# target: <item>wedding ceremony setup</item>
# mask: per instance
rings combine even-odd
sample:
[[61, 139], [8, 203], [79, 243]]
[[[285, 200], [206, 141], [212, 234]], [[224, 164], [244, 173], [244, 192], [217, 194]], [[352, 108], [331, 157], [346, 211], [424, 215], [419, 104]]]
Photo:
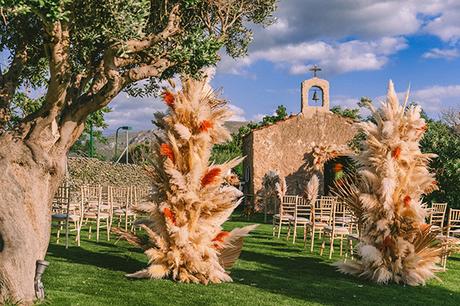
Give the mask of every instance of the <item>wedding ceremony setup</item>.
[[339, 1], [151, 0], [72, 1], [0, 0], [0, 305], [446, 305], [458, 305], [460, 298], [460, 97], [460, 51], [458, 26], [459, 6], [450, 1]]

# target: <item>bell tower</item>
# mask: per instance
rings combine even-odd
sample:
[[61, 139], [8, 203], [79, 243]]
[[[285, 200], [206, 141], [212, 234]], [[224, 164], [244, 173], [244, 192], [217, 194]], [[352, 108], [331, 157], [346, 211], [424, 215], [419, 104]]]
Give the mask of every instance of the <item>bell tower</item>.
[[313, 72], [313, 78], [305, 80], [301, 83], [301, 112], [304, 114], [313, 112], [317, 111], [322, 112], [329, 112], [330, 105], [329, 104], [329, 83], [327, 80], [321, 79], [317, 77], [317, 72], [322, 69], [315, 65], [309, 70]]

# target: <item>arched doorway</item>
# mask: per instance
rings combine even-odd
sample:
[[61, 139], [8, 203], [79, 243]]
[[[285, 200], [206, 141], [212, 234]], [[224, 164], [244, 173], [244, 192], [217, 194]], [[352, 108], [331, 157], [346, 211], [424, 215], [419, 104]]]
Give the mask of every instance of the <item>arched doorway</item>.
[[324, 168], [324, 195], [330, 195], [331, 191], [335, 181], [340, 179], [345, 173], [352, 173], [356, 171], [356, 166], [354, 161], [350, 157], [346, 156], [339, 156], [325, 163]]

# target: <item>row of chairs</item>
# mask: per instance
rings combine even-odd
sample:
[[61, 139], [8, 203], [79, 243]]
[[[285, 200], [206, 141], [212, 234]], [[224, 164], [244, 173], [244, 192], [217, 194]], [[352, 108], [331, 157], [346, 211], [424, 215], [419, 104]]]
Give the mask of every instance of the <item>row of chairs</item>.
[[318, 239], [322, 239], [320, 254], [322, 255], [325, 248], [326, 238], [329, 238], [329, 258], [334, 251], [334, 242], [339, 239], [340, 245], [340, 256], [344, 255], [344, 241], [348, 239], [348, 244], [352, 250], [352, 242], [350, 237], [358, 236], [358, 228], [357, 223], [351, 211], [335, 197], [329, 196], [322, 196], [312, 206], [304, 197], [289, 195], [283, 197], [280, 207], [280, 213], [273, 215], [273, 235], [281, 236], [282, 226], [287, 226], [287, 239], [289, 239], [292, 230], [293, 237], [292, 240], [295, 243], [298, 228], [303, 228], [303, 235], [304, 247], [306, 247], [308, 233], [310, 237], [310, 251], [313, 252], [315, 244], [315, 236], [318, 235]]
[[72, 188], [65, 182], [58, 190], [53, 200], [52, 211], [52, 220], [57, 222], [57, 243], [59, 243], [60, 235], [65, 226], [66, 242], [66, 247], [68, 244], [68, 236], [70, 231], [75, 231], [77, 245], [80, 246], [80, 234], [83, 226], [88, 226], [88, 238], [91, 239], [93, 227], [96, 229], [96, 240], [99, 241], [100, 233], [100, 229], [105, 229], [107, 233], [107, 240], [110, 240], [110, 234], [111, 228], [114, 222], [118, 222], [118, 227], [124, 226], [124, 229], [134, 231], [134, 222], [136, 219], [136, 213], [132, 208], [148, 198], [149, 194], [149, 188], [133, 186], [125, 187], [104, 186], [96, 185], [88, 185]]
[[[308, 234], [310, 235], [310, 251], [313, 252], [315, 243], [315, 235], [318, 234], [318, 239], [322, 239], [320, 254], [322, 255], [325, 248], [326, 240], [329, 237], [329, 258], [331, 258], [334, 251], [334, 242], [339, 239], [340, 245], [340, 256], [347, 256], [349, 252], [353, 258], [353, 243], [359, 241], [359, 228], [357, 220], [349, 209], [335, 197], [323, 196], [317, 200], [313, 207], [304, 197], [292, 195], [288, 195], [283, 197], [278, 213], [273, 216], [273, 236], [277, 235], [280, 238], [283, 226], [287, 226], [287, 240], [293, 231], [293, 243], [295, 243], [298, 228], [303, 228], [304, 247], [306, 247], [306, 242]], [[447, 203], [433, 203], [430, 209], [429, 220], [427, 220], [434, 230], [439, 230], [441, 234], [439, 238], [446, 237], [454, 237], [460, 235], [460, 209], [449, 209], [449, 215], [446, 227], [444, 223], [447, 207]], [[348, 250], [344, 252], [344, 241], [348, 241]]]
[[460, 234], [460, 209], [449, 208], [449, 211], [447, 221], [445, 225], [447, 209], [448, 211], [447, 203], [432, 203], [432, 207], [430, 208], [429, 219], [429, 223], [432, 229], [439, 231], [442, 236], [450, 237], [459, 236]]

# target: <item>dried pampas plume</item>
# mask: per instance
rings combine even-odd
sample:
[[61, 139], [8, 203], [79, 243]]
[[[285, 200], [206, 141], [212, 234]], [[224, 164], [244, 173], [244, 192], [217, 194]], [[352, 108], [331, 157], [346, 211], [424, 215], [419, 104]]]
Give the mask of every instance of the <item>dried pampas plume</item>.
[[169, 112], [164, 116], [159, 116], [161, 132], [158, 136], [159, 142], [152, 160], [151, 174], [154, 191], [151, 202], [136, 209], [147, 218], [138, 222], [147, 234], [147, 240], [139, 239], [132, 234], [116, 231], [130, 242], [143, 248], [149, 259], [149, 266], [145, 269], [127, 276], [135, 278], [170, 278], [177, 281], [207, 284], [232, 281], [226, 270], [230, 268], [239, 256], [242, 248], [243, 239], [256, 225], [249, 226], [228, 232], [222, 231], [222, 225], [238, 205], [242, 194], [238, 189], [228, 183], [228, 173], [241, 162], [241, 157], [220, 165], [208, 165], [212, 146], [229, 140], [230, 136], [223, 123], [232, 115], [229, 109], [222, 100], [218, 99], [207, 82], [185, 78], [182, 82], [182, 89], [176, 93], [171, 89], [165, 89], [163, 96], [164, 101], [169, 107]]
[[317, 197], [319, 189], [319, 180], [317, 176], [315, 175], [312, 176], [312, 177], [305, 188], [304, 192], [304, 196], [308, 199], [309, 203], [313, 206], [315, 204]]
[[378, 283], [396, 282], [411, 285], [420, 285], [435, 277], [435, 272], [439, 269], [437, 265], [443, 252], [442, 247], [436, 239], [437, 232], [430, 231], [430, 226], [425, 223], [426, 212], [422, 205], [422, 197], [436, 189], [434, 174], [429, 172], [428, 163], [436, 155], [421, 153], [419, 142], [427, 127], [425, 120], [420, 116], [421, 108], [417, 106], [404, 107], [400, 105], [392, 83], [390, 80], [386, 102], [382, 103], [381, 108], [377, 110], [370, 104], [366, 105], [371, 110], [374, 121], [361, 122], [361, 128], [366, 137], [362, 151], [357, 158], [360, 165], [356, 177], [345, 177], [342, 184], [336, 184], [335, 194], [351, 208], [359, 221], [361, 232], [361, 242], [357, 245], [359, 260], [337, 263], [340, 271], [370, 279]]

